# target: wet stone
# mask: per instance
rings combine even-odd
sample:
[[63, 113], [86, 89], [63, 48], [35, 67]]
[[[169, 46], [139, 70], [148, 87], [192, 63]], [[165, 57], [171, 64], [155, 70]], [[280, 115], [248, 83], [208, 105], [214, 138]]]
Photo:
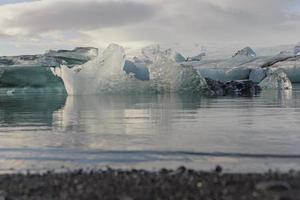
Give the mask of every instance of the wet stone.
[[263, 182], [256, 185], [256, 188], [259, 190], [272, 191], [276, 192], [280, 192], [290, 190], [290, 185], [288, 183], [280, 181], [272, 181], [268, 182]]

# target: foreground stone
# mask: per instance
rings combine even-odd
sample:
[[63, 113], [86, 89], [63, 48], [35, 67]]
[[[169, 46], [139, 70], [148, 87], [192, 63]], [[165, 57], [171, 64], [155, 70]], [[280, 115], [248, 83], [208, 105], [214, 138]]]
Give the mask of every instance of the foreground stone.
[[300, 174], [295, 172], [284, 174], [270, 172], [265, 174], [222, 174], [222, 170], [218, 166], [214, 172], [204, 172], [191, 170], [181, 167], [176, 170], [161, 169], [160, 171], [133, 170], [127, 171], [110, 169], [98, 171], [85, 172], [81, 170], [71, 172], [61, 173], [31, 174], [23, 175], [19, 174], [5, 175], [0, 176], [0, 199], [13, 200], [41, 199], [46, 200], [58, 200], [70, 199], [74, 200], [97, 199], [103, 199], [130, 200], [139, 199], [144, 200], [161, 199], [165, 200], [172, 199], [206, 199], [257, 200], [285, 199], [294, 200], [300, 199]]

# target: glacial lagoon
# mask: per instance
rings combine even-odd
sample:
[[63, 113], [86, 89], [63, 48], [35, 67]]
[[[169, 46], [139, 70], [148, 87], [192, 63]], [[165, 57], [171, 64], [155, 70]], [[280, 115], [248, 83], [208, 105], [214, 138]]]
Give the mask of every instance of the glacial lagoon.
[[110, 95], [68, 96], [64, 94], [28, 94], [0, 95], [0, 173], [30, 170], [35, 171], [75, 169], [79, 168], [90, 169], [97, 169], [109, 166], [119, 168], [140, 168], [153, 169], [163, 167], [174, 168], [183, 165], [197, 169], [209, 170], [218, 164], [224, 166], [225, 171], [239, 172], [261, 172], [270, 169], [287, 171], [292, 168], [298, 170], [300, 161], [300, 84], [293, 84], [293, 91], [267, 90], [255, 97], [222, 97], [212, 98], [197, 96], [187, 96], [174, 94]]

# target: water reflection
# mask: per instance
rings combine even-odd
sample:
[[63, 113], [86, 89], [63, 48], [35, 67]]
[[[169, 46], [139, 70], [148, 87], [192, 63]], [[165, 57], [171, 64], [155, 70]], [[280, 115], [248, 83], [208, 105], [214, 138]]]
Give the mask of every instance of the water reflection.
[[291, 90], [269, 90], [265, 91], [261, 91], [263, 92], [260, 94], [261, 99], [263, 99], [266, 104], [269, 103], [272, 105], [286, 107], [295, 107], [297, 103], [298, 100], [297, 99], [298, 90], [294, 90], [294, 92]]
[[36, 95], [27, 95], [5, 96], [0, 96], [0, 126], [17, 126], [27, 124], [36, 124], [43, 125], [52, 126], [53, 121], [52, 117], [54, 112], [62, 108], [65, 104], [66, 99], [66, 95], [55, 95], [40, 94]]
[[[175, 95], [129, 96], [123, 95], [121, 96], [72, 96], [68, 97], [64, 108], [57, 112], [55, 115], [57, 117], [56, 121], [60, 121], [62, 122], [59, 127], [66, 131], [70, 131], [81, 126], [88, 132], [98, 132], [107, 128], [122, 132], [124, 131], [130, 134], [135, 134], [135, 132], [126, 131], [126, 126], [130, 125], [139, 124], [140, 128], [146, 129], [150, 127], [152, 123], [159, 123], [164, 126], [169, 126], [172, 122], [177, 117], [174, 111], [181, 110], [187, 113], [194, 113], [202, 106], [207, 106], [211, 99], [204, 99], [193, 97], [179, 96]], [[183, 119], [186, 116], [182, 115]]]
[[[170, 150], [212, 151], [249, 152], [254, 153], [279, 151], [283, 153], [300, 150], [291, 144], [300, 139], [298, 135], [299, 127], [299, 101], [297, 97], [299, 89], [292, 92], [280, 91], [265, 91], [260, 96], [251, 98], [234, 98], [230, 97], [210, 98], [173, 95], [152, 95], [134, 96], [130, 95], [110, 96], [71, 96], [67, 98], [66, 105], [61, 109], [54, 113], [53, 131], [65, 134], [63, 145], [93, 149], [132, 150], [147, 150], [151, 149]], [[287, 138], [283, 136], [283, 132], [288, 132]], [[70, 142], [70, 134], [72, 134], [72, 142]]]
[[[57, 132], [68, 133], [65, 138], [69, 145], [76, 146], [81, 146], [82, 148], [111, 149], [121, 149], [125, 150], [132, 149], [147, 149], [156, 148], [157, 145], [161, 146], [163, 142], [169, 143], [170, 139], [176, 131], [174, 125], [176, 122], [183, 121], [192, 123], [197, 121], [197, 110], [202, 106], [208, 106], [211, 100], [191, 97], [172, 95], [145, 95], [141, 96], [123, 95], [121, 96], [72, 96], [68, 97], [64, 108], [54, 113], [54, 118], [57, 123], [53, 123], [53, 129]], [[72, 143], [70, 145], [69, 134], [72, 134]]]

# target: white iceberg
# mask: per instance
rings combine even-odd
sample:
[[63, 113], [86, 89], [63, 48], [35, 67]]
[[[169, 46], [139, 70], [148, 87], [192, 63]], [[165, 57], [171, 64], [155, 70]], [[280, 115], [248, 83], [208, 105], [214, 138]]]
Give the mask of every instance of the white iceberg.
[[125, 62], [125, 53], [123, 48], [115, 44], [111, 44], [103, 53], [99, 55], [94, 59], [82, 65], [77, 66], [73, 68], [69, 68], [63, 64], [60, 69], [53, 69], [54, 74], [62, 78], [63, 81], [68, 94], [71, 95], [96, 94], [102, 90], [109, 90], [114, 88], [114, 84], [117, 84], [119, 80], [125, 73], [123, 69]]
[[118, 93], [122, 92], [129, 93], [134, 91], [145, 92], [190, 92], [197, 93], [207, 86], [205, 79], [191, 66], [181, 65], [176, 63], [176, 57], [174, 57], [172, 51], [161, 51], [153, 49], [147, 52], [147, 58], [149, 62], [148, 66], [149, 72], [149, 81], [140, 81], [130, 74], [126, 74], [124, 70], [125, 62], [125, 54], [124, 50], [120, 45], [112, 44], [94, 59], [82, 65], [72, 68], [62, 65], [61, 68], [52, 68], [52, 72], [56, 75], [62, 78], [67, 92], [70, 95], [77, 95], [94, 94], [106, 92], [113, 93]]

